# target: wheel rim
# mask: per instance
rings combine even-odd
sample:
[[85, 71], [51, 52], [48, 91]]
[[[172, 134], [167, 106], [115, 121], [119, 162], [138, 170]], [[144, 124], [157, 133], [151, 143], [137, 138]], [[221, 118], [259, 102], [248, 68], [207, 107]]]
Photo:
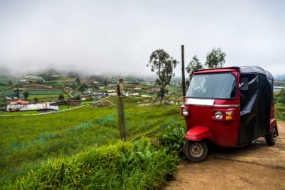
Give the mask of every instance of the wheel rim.
[[190, 154], [195, 157], [200, 157], [203, 153], [203, 148], [201, 144], [199, 143], [193, 143], [190, 147]]
[[272, 138], [275, 144], [277, 136], [277, 132], [275, 128], [273, 128], [272, 133]]

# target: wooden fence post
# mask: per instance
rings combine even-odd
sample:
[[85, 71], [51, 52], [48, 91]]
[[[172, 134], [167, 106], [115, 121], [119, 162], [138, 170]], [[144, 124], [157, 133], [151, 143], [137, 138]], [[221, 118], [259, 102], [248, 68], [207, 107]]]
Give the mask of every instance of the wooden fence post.
[[181, 45], [181, 54], [182, 66], [181, 70], [182, 68], [182, 83], [183, 97], [183, 103], [186, 95], [185, 82], [185, 75], [184, 60], [184, 45]]
[[125, 123], [124, 120], [124, 105], [122, 99], [122, 97], [123, 93], [122, 95], [123, 83], [124, 83], [123, 79], [120, 79], [119, 81], [119, 85], [117, 85], [117, 100], [118, 114], [118, 118], [119, 126], [120, 136], [122, 140], [126, 141]]

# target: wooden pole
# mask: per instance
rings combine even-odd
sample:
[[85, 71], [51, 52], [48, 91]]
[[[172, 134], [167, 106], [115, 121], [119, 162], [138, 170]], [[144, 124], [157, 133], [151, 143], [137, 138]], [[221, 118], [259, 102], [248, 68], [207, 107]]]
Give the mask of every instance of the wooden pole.
[[118, 114], [118, 118], [119, 126], [120, 136], [122, 140], [126, 141], [125, 123], [124, 120], [124, 105], [122, 99], [123, 92], [122, 94], [123, 84], [124, 83], [123, 79], [120, 79], [119, 81], [119, 85], [117, 85], [117, 100]]
[[182, 82], [183, 96], [183, 102], [185, 97], [186, 96], [185, 85], [185, 75], [184, 60], [184, 45], [181, 45], [181, 52], [182, 66]]

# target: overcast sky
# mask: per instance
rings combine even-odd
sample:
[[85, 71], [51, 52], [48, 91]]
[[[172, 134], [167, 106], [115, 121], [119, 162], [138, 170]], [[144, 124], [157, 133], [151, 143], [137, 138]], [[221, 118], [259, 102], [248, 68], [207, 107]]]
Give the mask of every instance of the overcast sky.
[[181, 76], [181, 45], [184, 45], [185, 53], [185, 65], [189, 63], [195, 54], [202, 63], [206, 62], [206, 54], [214, 48], [221, 48], [226, 54], [226, 66], [260, 66], [269, 71], [275, 76], [285, 74], [285, 1], [279, 0], [190, 0], [179, 1], [157, 0], [52, 0], [0, 0], [0, 66], [7, 66], [15, 68], [19, 71], [42, 68], [79, 69], [89, 73], [104, 72], [111, 72], [140, 75], [151, 74], [150, 68], [146, 67], [151, 53], [157, 49], [163, 49], [180, 62], [176, 70], [176, 76]]

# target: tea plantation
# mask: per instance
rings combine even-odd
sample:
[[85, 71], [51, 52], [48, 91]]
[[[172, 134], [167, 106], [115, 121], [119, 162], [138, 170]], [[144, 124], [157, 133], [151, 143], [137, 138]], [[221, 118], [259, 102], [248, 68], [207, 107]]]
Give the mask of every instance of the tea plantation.
[[[177, 138], [183, 137], [184, 132], [184, 120], [179, 114], [179, 105], [138, 107], [136, 103], [139, 99], [129, 98], [124, 98], [125, 108], [125, 119], [127, 142], [120, 141], [118, 126], [118, 117], [116, 103], [104, 108], [88, 105], [75, 109], [47, 114], [15, 115], [9, 116], [2, 115], [0, 123], [0, 175], [1, 189], [159, 189], [168, 180], [172, 177], [176, 170], [177, 156], [179, 152], [179, 146], [165, 148], [158, 142], [172, 139], [162, 139], [162, 131], [170, 126], [174, 129], [180, 126], [180, 137], [173, 136], [174, 140], [178, 142]], [[153, 137], [160, 132], [161, 136]], [[114, 98], [110, 101], [116, 102]]]

